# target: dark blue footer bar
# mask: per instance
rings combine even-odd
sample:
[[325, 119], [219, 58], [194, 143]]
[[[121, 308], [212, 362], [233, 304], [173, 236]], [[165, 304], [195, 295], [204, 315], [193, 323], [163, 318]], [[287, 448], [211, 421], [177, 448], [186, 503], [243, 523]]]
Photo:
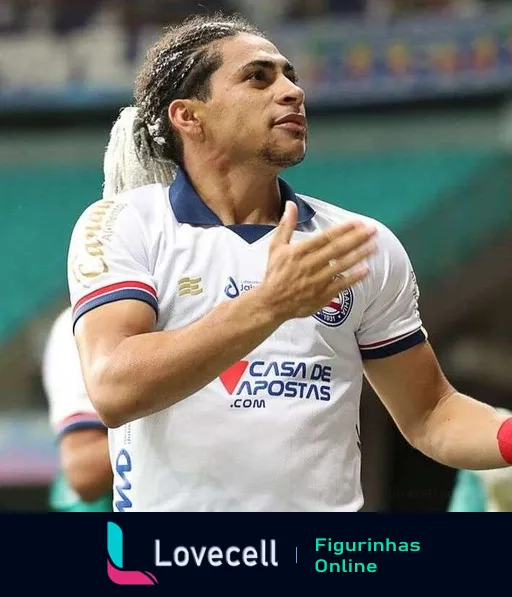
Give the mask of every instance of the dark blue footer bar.
[[145, 586], [148, 595], [163, 590], [168, 594], [201, 595], [212, 593], [240, 595], [263, 589], [268, 596], [282, 593], [300, 595], [326, 590], [355, 591], [394, 591], [394, 595], [444, 595], [452, 592], [473, 594], [477, 583], [499, 587], [509, 586], [510, 544], [507, 530], [511, 519], [505, 514], [498, 516], [474, 514], [392, 515], [382, 514], [143, 514], [132, 516], [97, 514], [86, 516], [66, 516], [58, 514], [30, 515], [16, 514], [0, 516], [4, 578], [12, 578], [17, 589], [60, 589], [62, 594], [93, 589], [125, 592], [134, 586]]

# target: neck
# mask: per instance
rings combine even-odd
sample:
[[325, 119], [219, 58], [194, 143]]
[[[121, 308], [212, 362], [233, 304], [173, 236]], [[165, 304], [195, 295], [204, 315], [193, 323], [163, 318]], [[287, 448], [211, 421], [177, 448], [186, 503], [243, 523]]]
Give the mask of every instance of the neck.
[[204, 162], [193, 164], [187, 163], [187, 175], [201, 198], [205, 203], [219, 218], [224, 225], [245, 224], [266, 224], [274, 225], [278, 223], [281, 215], [281, 199], [276, 172], [265, 172], [261, 167], [241, 166], [220, 169], [216, 166]]

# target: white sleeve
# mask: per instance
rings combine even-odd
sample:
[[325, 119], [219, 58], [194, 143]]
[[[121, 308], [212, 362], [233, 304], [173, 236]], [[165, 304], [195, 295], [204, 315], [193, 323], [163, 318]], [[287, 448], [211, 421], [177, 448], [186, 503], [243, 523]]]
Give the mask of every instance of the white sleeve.
[[75, 225], [71, 238], [68, 255], [68, 281], [71, 303], [73, 310], [73, 328], [78, 319], [87, 312], [106, 303], [127, 299], [141, 300], [149, 304], [158, 315], [158, 305], [156, 287], [149, 267], [147, 234], [143, 228], [140, 217], [134, 206], [121, 197], [98, 201], [84, 211]]
[[58, 437], [72, 430], [87, 428], [95, 428], [106, 429], [95, 410], [88, 396], [83, 379], [78, 351], [72, 331], [71, 309], [67, 309], [57, 318], [52, 327], [44, 351], [42, 365], [42, 380], [48, 402], [50, 423], [52, 429]]
[[418, 304], [419, 290], [411, 262], [403, 246], [393, 233], [383, 225], [379, 225], [378, 239], [378, 252], [371, 261], [371, 273], [367, 282], [368, 302], [357, 336], [362, 358], [369, 359], [382, 358], [396, 354], [427, 340], [427, 334], [422, 325]]

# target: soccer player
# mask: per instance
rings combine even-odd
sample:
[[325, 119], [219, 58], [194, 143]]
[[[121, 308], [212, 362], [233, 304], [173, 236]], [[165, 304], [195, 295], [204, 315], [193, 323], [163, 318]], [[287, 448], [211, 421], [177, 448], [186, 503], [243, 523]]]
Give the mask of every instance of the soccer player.
[[106, 429], [91, 403], [84, 385], [76, 343], [73, 337], [71, 309], [67, 308], [57, 317], [50, 331], [43, 356], [42, 369], [43, 383], [49, 406], [50, 423], [59, 441], [61, 470], [51, 485], [49, 499], [50, 510], [58, 512], [97, 512], [112, 511], [112, 470], [110, 464]]
[[105, 197], [84, 211], [74, 227], [69, 250], [68, 271], [75, 335], [91, 400], [107, 427], [114, 474], [114, 504], [118, 511], [358, 511], [363, 504], [358, 427], [361, 385], [364, 373], [406, 439], [423, 454], [451, 467], [474, 469], [506, 467], [512, 460], [512, 421], [488, 405], [457, 392], [443, 374], [422, 325], [418, 307], [418, 290], [408, 254], [394, 234], [379, 222], [294, 191], [279, 174], [305, 158], [307, 135], [304, 94], [293, 66], [264, 35], [240, 18], [195, 18], [169, 30], [150, 51], [135, 84], [136, 106], [123, 111], [113, 130], [105, 161]]

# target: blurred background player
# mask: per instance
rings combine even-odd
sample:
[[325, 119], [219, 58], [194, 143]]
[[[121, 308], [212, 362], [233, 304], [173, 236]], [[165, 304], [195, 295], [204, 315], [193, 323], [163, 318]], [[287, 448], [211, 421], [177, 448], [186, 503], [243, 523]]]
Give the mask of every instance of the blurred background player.
[[48, 400], [50, 423], [59, 444], [60, 470], [50, 488], [49, 506], [52, 511], [61, 512], [107, 512], [112, 510], [112, 474], [108, 451], [108, 443], [106, 430], [90, 401], [84, 384], [76, 345], [72, 334], [70, 309], [66, 309], [57, 318], [52, 326], [44, 352], [42, 367], [44, 388]]

